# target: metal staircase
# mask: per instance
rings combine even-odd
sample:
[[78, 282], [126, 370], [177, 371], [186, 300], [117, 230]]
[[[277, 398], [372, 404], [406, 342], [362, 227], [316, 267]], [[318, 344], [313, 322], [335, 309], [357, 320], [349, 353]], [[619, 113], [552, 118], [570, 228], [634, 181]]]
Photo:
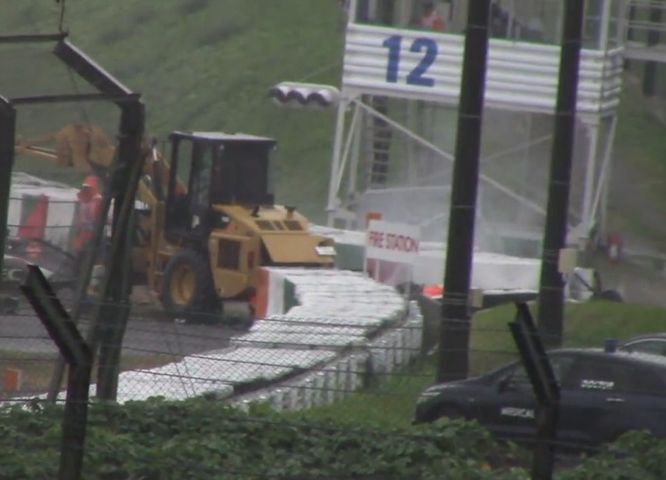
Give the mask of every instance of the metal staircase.
[[[391, 128], [386, 121], [378, 117], [366, 118], [367, 125], [366, 146], [366, 150], [365, 155], [371, 160], [368, 162], [367, 183], [371, 188], [375, 188], [383, 186], [387, 183], [387, 178], [389, 173], [390, 151], [392, 135]], [[384, 96], [373, 96], [370, 101], [373, 108], [384, 115], [388, 115], [388, 98]]]

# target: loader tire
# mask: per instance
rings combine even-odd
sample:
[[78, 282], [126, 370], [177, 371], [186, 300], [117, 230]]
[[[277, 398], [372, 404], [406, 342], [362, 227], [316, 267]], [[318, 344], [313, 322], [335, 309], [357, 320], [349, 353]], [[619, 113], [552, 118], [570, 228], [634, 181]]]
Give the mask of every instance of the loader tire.
[[163, 306], [170, 316], [177, 320], [182, 320], [194, 323], [217, 323], [221, 318], [221, 304], [215, 290], [209, 264], [204, 256], [192, 250], [183, 250], [172, 257], [165, 268], [161, 286], [160, 298]]

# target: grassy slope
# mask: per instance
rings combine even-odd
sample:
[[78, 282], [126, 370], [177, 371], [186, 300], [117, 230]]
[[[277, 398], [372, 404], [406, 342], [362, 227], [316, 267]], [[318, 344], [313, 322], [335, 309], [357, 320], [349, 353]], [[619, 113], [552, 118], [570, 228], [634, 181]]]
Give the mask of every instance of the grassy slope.
[[[162, 136], [175, 129], [241, 131], [276, 137], [280, 142], [276, 176], [278, 198], [284, 203], [295, 204], [316, 219], [321, 219], [327, 183], [334, 113], [279, 109], [267, 99], [267, 88], [282, 80], [304, 80], [339, 85], [342, 41], [337, 2], [313, 2], [309, 0], [177, 0], [108, 2], [104, 0], [88, 0], [84, 2], [67, 2], [66, 24], [73, 42], [133, 90], [142, 92], [147, 108], [149, 131]], [[2, 6], [0, 29], [6, 33], [55, 30], [57, 13], [54, 3], [41, 0], [23, 0]], [[77, 109], [26, 110], [20, 127], [32, 134], [57, 129], [65, 122], [80, 119], [83, 113]], [[44, 77], [52, 74], [52, 69], [42, 75], [42, 64], [34, 61], [28, 78], [13, 78], [24, 87], [32, 85], [44, 91]], [[86, 105], [86, 111], [93, 121], [114, 126], [109, 110]], [[57, 81], [67, 87], [66, 77], [53, 75], [52, 86]], [[36, 55], [35, 60], [44, 61], [47, 55]], [[79, 84], [76, 89], [83, 92], [86, 87]]]

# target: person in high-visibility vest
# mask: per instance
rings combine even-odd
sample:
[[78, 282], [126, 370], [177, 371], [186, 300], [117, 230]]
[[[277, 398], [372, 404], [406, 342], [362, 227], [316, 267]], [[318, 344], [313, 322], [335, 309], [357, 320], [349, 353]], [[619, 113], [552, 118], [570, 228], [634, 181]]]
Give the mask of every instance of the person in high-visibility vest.
[[79, 202], [76, 220], [75, 222], [76, 234], [73, 240], [73, 247], [75, 252], [80, 255], [84, 253], [87, 249], [93, 247], [90, 244], [94, 236], [95, 226], [100, 219], [102, 198], [98, 186], [98, 180], [96, 176], [90, 175], [83, 182], [80, 190], [77, 195]]

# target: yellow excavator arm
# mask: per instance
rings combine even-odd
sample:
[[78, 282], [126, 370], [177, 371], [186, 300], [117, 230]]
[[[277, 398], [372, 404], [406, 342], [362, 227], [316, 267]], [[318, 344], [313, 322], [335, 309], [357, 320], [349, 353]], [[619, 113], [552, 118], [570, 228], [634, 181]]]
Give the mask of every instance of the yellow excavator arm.
[[44, 159], [63, 167], [68, 167], [80, 171], [90, 173], [98, 173], [109, 168], [115, 154], [115, 147], [105, 133], [98, 127], [79, 124], [69, 124], [56, 132], [36, 139], [26, 140], [19, 140], [15, 146], [15, 153], [29, 155]]

